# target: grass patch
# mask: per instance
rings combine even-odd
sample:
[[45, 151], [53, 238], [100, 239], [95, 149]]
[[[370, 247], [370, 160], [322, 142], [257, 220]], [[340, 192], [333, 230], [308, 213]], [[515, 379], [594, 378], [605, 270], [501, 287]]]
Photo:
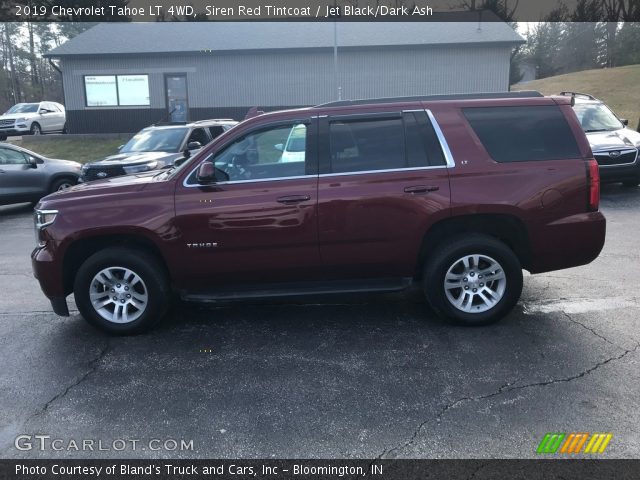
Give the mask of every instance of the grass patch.
[[118, 147], [126, 142], [126, 140], [117, 138], [108, 138], [104, 139], [96, 138], [85, 139], [56, 137], [44, 141], [40, 140], [33, 141], [28, 137], [23, 137], [22, 141], [11, 141], [15, 144], [46, 157], [77, 161], [83, 163], [94, 160], [100, 159], [118, 152]]
[[546, 95], [557, 94], [562, 91], [574, 91], [591, 94], [606, 103], [619, 117], [628, 119], [630, 128], [637, 129], [640, 119], [640, 64], [607, 69], [589, 70], [556, 76], [524, 83], [512, 86], [512, 90], [537, 90]]

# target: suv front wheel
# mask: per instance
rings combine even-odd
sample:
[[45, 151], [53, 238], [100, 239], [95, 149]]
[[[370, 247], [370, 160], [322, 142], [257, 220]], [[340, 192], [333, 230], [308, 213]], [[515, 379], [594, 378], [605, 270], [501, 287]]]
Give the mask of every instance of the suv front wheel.
[[469, 326], [486, 325], [498, 321], [510, 311], [517, 302], [521, 294], [523, 280], [520, 262], [511, 249], [502, 242], [490, 236], [478, 234], [470, 234], [456, 239], [436, 249], [425, 266], [424, 277], [424, 288], [425, 294], [432, 308], [440, 315], [453, 323]]
[[83, 263], [78, 272], [74, 284], [74, 297], [80, 313], [91, 324], [110, 333], [123, 335], [140, 333], [150, 329], [160, 321], [166, 312], [169, 303], [170, 289], [166, 275], [154, 257], [142, 251], [120, 248], [109, 248], [94, 254]]

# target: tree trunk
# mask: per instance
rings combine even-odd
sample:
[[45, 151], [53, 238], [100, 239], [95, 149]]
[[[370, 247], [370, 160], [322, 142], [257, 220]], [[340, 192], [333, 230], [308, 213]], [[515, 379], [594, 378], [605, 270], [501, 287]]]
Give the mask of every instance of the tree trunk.
[[606, 43], [607, 59], [606, 63], [607, 67], [611, 68], [616, 66], [615, 55], [615, 45], [617, 30], [617, 22], [607, 22], [606, 27]]
[[30, 73], [30, 77], [32, 86], [34, 90], [38, 86], [39, 82], [39, 78], [36, 60], [35, 45], [34, 39], [33, 22], [27, 22], [28, 31], [29, 35], [29, 51]]
[[7, 52], [9, 61], [10, 71], [10, 79], [12, 90], [12, 94], [14, 103], [18, 103], [22, 100], [17, 75], [15, 69], [14, 54], [13, 50], [10, 36], [9, 31], [9, 23], [5, 23], [5, 39], [7, 47]]

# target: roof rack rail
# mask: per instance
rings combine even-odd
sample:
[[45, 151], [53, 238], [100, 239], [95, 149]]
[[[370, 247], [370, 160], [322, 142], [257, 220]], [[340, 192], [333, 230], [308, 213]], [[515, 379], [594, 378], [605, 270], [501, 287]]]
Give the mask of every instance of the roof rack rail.
[[541, 93], [537, 91], [518, 91], [516, 92], [481, 93], [463, 94], [450, 94], [438, 95], [416, 96], [394, 97], [387, 97], [366, 99], [350, 100], [341, 100], [320, 104], [313, 107], [316, 108], [363, 105], [370, 104], [393, 103], [405, 102], [428, 101], [460, 100], [467, 99], [490, 99], [513, 98], [520, 98], [543, 97]]
[[575, 96], [585, 97], [590, 100], [598, 100], [593, 95], [577, 92], [564, 91], [559, 94], [562, 96], [568, 96], [577, 97]]
[[187, 123], [188, 122], [180, 121], [166, 121], [164, 122], [157, 122], [151, 125], [152, 126], [171, 126], [186, 125]]
[[234, 119], [230, 118], [214, 118], [216, 119], [211, 119], [199, 120], [191, 123], [197, 124], [213, 122], [228, 121], [235, 121]]

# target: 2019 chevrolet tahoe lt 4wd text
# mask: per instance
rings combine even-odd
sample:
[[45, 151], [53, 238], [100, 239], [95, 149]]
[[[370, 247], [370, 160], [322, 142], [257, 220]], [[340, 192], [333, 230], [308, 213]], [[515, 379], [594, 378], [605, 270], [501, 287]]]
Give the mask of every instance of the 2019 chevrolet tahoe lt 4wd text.
[[[73, 291], [80, 314], [90, 323], [112, 333], [127, 334], [147, 330], [162, 318], [174, 292], [187, 301], [214, 301], [269, 296], [371, 290], [397, 290], [419, 281], [431, 306], [440, 316], [462, 325], [480, 325], [496, 321], [509, 312], [520, 297], [523, 282], [522, 269], [537, 273], [588, 264], [599, 255], [605, 240], [605, 219], [599, 211], [599, 172], [587, 140], [567, 97], [545, 97], [533, 91], [507, 94], [442, 96], [335, 102], [310, 108], [263, 114], [247, 120], [222, 135], [188, 161], [172, 170], [137, 174], [83, 184], [44, 198], [35, 210], [38, 244], [32, 254], [33, 270], [57, 315], [69, 315], [65, 298]], [[281, 157], [293, 131], [297, 140], [296, 159]]]

